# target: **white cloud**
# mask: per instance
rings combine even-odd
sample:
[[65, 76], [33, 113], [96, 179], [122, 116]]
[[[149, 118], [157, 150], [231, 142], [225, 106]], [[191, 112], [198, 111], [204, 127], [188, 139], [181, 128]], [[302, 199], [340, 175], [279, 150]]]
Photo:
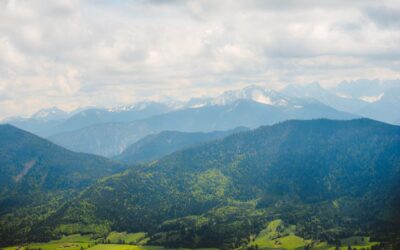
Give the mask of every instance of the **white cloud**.
[[289, 1], [285, 0], [259, 1], [207, 0], [203, 1], [85, 1], [0, 0], [0, 118], [12, 115], [27, 115], [40, 108], [57, 106], [69, 109], [87, 105], [110, 106], [132, 102], [147, 98], [157, 99], [166, 96], [177, 98], [214, 93], [229, 88], [234, 88], [250, 84], [269, 84], [276, 87], [285, 83], [302, 83], [318, 81], [327, 86], [331, 86], [343, 80], [350, 80], [359, 78], [388, 79], [400, 78], [400, 36], [398, 12], [398, 1], [315, 1], [309, 0]]

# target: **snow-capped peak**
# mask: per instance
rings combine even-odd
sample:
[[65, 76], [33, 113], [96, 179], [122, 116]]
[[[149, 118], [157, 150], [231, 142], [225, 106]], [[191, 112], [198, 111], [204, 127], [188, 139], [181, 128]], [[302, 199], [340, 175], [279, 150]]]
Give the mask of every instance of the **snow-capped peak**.
[[125, 106], [120, 106], [108, 108], [107, 111], [112, 112], [122, 112], [131, 110], [135, 108], [135, 105], [127, 105]]
[[238, 100], [252, 100], [264, 104], [276, 106], [284, 106], [288, 105], [288, 99], [276, 91], [271, 89], [264, 88], [260, 86], [256, 86], [252, 85], [239, 90], [226, 91], [221, 95], [213, 99], [211, 102], [212, 105], [225, 105], [230, 104]]
[[40, 110], [34, 114], [33, 113], [32, 118], [37, 119], [48, 119], [46, 120], [53, 119], [57, 119], [61, 118], [66, 117], [68, 113], [56, 107], [51, 107], [53, 108], [44, 109]]
[[130, 105], [113, 107], [112, 108], [108, 108], [107, 111], [112, 112], [124, 112], [133, 110], [137, 110], [140, 111], [144, 110], [152, 105], [157, 104], [156, 102], [148, 101], [141, 101], [143, 102], [138, 102], [134, 104]]
[[381, 100], [384, 95], [384, 93], [382, 93], [376, 96], [363, 96], [358, 99], [362, 99], [360, 100], [371, 103], [377, 102], [377, 101]]

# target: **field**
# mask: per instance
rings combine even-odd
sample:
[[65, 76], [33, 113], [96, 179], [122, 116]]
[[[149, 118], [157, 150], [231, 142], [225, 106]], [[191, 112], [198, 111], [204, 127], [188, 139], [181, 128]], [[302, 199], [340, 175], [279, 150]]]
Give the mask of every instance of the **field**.
[[[306, 245], [311, 245], [311, 240], [307, 240], [295, 235], [296, 227], [292, 225], [286, 225], [280, 220], [275, 220], [268, 223], [265, 229], [260, 232], [252, 241], [248, 246], [262, 250], [282, 249], [289, 250], [300, 250], [304, 249]], [[367, 249], [371, 249], [372, 246], [380, 244], [377, 242], [371, 242], [369, 237], [354, 236], [340, 240], [341, 244], [340, 250], [348, 250], [348, 246], [350, 245], [352, 249], [358, 249], [356, 250]], [[321, 242], [311, 247], [312, 250], [336, 250], [335, 246], [327, 244], [326, 242]]]
[[[89, 249], [90, 250], [168, 250], [168, 249], [161, 246], [143, 246], [133, 245], [113, 244], [99, 244]], [[202, 248], [198, 248], [195, 250], [219, 250], [215, 248], [206, 248], [200, 249]], [[189, 249], [181, 248], [178, 250], [187, 250]]]
[[[377, 242], [370, 242], [370, 238], [368, 237], [355, 236], [353, 237], [346, 238], [341, 240], [341, 245], [340, 250], [348, 250], [348, 245], [350, 245], [352, 250], [353, 249], [357, 249], [358, 250], [365, 249], [367, 250], [374, 246], [380, 244]], [[312, 248], [312, 250], [336, 250], [336, 248], [323, 242]]]
[[63, 236], [61, 239], [57, 240], [50, 241], [49, 243], [72, 243], [70, 242], [77, 243], [87, 243], [94, 242], [93, 238], [92, 240], [92, 235], [88, 235], [72, 234], [74, 235]]
[[282, 220], [274, 220], [267, 224], [265, 229], [261, 231], [255, 239], [248, 245], [256, 247], [260, 249], [296, 249], [300, 248], [303, 249], [307, 245], [311, 243], [311, 241], [307, 240], [295, 235], [296, 226], [291, 225], [285, 226]]
[[161, 250], [165, 248], [158, 246], [145, 246], [131, 245], [113, 244], [99, 244], [95, 246], [94, 246], [88, 250]]
[[106, 239], [107, 242], [112, 243], [120, 243], [135, 244], [142, 245], [147, 243], [146, 234], [147, 233], [142, 232], [136, 233], [116, 232], [111, 232]]
[[[93, 245], [88, 248], [90, 243], [52, 243], [33, 243], [25, 246], [17, 247], [7, 247], [1, 249], [8, 250], [40, 250], [38, 249], [45, 250], [81, 250], [82, 248], [86, 250], [166, 250], [166, 248], [159, 246], [142, 246], [138, 245], [116, 244], [101, 244]], [[219, 250], [215, 248], [199, 249], [197, 249], [198, 250]], [[180, 250], [184, 250], [186, 249], [180, 248]]]
[[[78, 234], [66, 236], [58, 240], [54, 240], [47, 243], [33, 243], [17, 246], [2, 248], [5, 250], [89, 250], [166, 250], [166, 248], [159, 246], [148, 246], [138, 245], [147, 237], [145, 233], [111, 232], [105, 240], [109, 242], [132, 242], [137, 244], [96, 244], [91, 235], [80, 235]], [[295, 227], [290, 225], [286, 225], [280, 220], [276, 220], [267, 224], [265, 229], [260, 232], [249, 244], [248, 247], [253, 247], [262, 250], [284, 249], [285, 250], [302, 250], [306, 246], [311, 244], [311, 240], [306, 240], [294, 234]], [[372, 246], [379, 244], [378, 242], [371, 242], [369, 237], [354, 236], [347, 238], [341, 240], [341, 250], [347, 250], [349, 244], [354, 249], [360, 250], [363, 249], [371, 249]], [[335, 246], [329, 245], [325, 242], [321, 242], [310, 249], [315, 250], [336, 250]], [[209, 248], [207, 249], [196, 249], [199, 250], [219, 250], [217, 249]], [[180, 250], [186, 250], [181, 247]]]
[[60, 242], [61, 243], [52, 243], [48, 242], [50, 243], [33, 243], [26, 245], [22, 246], [10, 247], [3, 248], [6, 250], [77, 250], [86, 249], [90, 247], [92, 243], [74, 243], [72, 242], [68, 243], [68, 242], [64, 243]]
[[[380, 244], [377, 242], [370, 242], [370, 238], [369, 237], [365, 237], [356, 236], [347, 238], [341, 240], [341, 250], [346, 250], [348, 249], [348, 245], [350, 245], [352, 249], [358, 249], [356, 250], [365, 249], [370, 249], [372, 246]], [[329, 250], [334, 250], [334, 248], [330, 248]]]
[[[0, 249], [7, 250], [84, 250], [151, 250], [166, 250], [166, 248], [159, 246], [148, 246], [125, 244], [96, 244], [94, 239], [92, 239], [92, 235], [83, 235], [75, 234], [73, 235], [65, 236], [58, 240], [54, 240], [46, 243], [35, 243], [25, 244], [18, 246], [14, 246], [2, 248]], [[113, 232], [111, 232], [106, 239], [106, 241], [111, 242], [119, 242], [123, 241], [128, 243], [143, 244], [147, 241], [146, 234], [141, 232], [139, 233]], [[210, 248], [208, 249], [196, 249], [199, 250], [219, 250]], [[181, 250], [185, 250], [182, 247]]]
[[91, 239], [91, 235], [83, 235], [75, 234], [73, 235], [65, 236], [58, 240], [54, 240], [46, 243], [34, 243], [26, 244], [19, 246], [15, 246], [3, 248], [3, 249], [8, 250], [76, 250], [87, 249], [95, 245], [94, 240]]

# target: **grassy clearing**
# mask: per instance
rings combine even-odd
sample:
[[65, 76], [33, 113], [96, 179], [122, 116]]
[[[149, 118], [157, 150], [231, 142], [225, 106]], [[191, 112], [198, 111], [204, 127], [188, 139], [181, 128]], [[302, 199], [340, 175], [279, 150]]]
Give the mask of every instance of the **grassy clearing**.
[[290, 235], [290, 236], [283, 237], [278, 239], [279, 242], [282, 247], [286, 249], [295, 249], [303, 247], [308, 243], [310, 242], [308, 241], [307, 241], [300, 237], [294, 235]]
[[[139, 245], [117, 244], [95, 244], [95, 240], [92, 239], [92, 235], [85, 235], [75, 234], [73, 235], [65, 236], [58, 240], [54, 240], [47, 243], [35, 243], [25, 244], [18, 246], [5, 247], [0, 249], [5, 250], [84, 250], [82, 249], [89, 250], [168, 250], [161, 246], [145, 246]], [[108, 235], [107, 240], [114, 241], [118, 241], [123, 240], [127, 242], [136, 242], [139, 244], [145, 242], [149, 238], [146, 238], [146, 233], [141, 232], [139, 233], [133, 233], [131, 234], [123, 232], [121, 233], [117, 232], [113, 232]], [[219, 250], [215, 248], [209, 248], [207, 249], [195, 249], [198, 250]], [[180, 248], [180, 250], [190, 250], [186, 249]]]
[[99, 244], [88, 249], [91, 250], [161, 250], [165, 249], [163, 247], [155, 246], [144, 246], [132, 245], [114, 244]]
[[[133, 243], [136, 245], [120, 244], [99, 244], [95, 245], [95, 241], [92, 239], [92, 235], [81, 235], [77, 234], [65, 236], [58, 240], [54, 240], [47, 243], [34, 243], [2, 248], [5, 250], [83, 250], [81, 249], [90, 250], [166, 250], [166, 248], [159, 246], [144, 246], [139, 244], [147, 239], [146, 234], [142, 232], [138, 233], [113, 232], [108, 235], [107, 240], [114, 242], [121, 242], [121, 240], [127, 243]], [[312, 242], [295, 235], [295, 227], [291, 226], [285, 226], [281, 220], [276, 220], [267, 224], [265, 229], [260, 232], [260, 233], [249, 246], [257, 246], [261, 250], [273, 250], [277, 249], [292, 250], [300, 250]], [[347, 250], [349, 244], [354, 249], [360, 250], [363, 249], [371, 249], [372, 246], [380, 244], [377, 242], [371, 242], [369, 237], [354, 236], [340, 240], [341, 244], [340, 250]], [[330, 245], [325, 242], [321, 242], [310, 248], [313, 250], [336, 250], [335, 246]], [[209, 248], [207, 249], [195, 249], [198, 250], [219, 250], [215, 248]], [[188, 250], [181, 247], [180, 250]]]
[[366, 247], [370, 247], [374, 245], [378, 245], [380, 243], [378, 242], [372, 242], [370, 241], [370, 237], [355, 236], [353, 237], [346, 238], [341, 240], [341, 244], [346, 246], [349, 244], [352, 246], [358, 246], [362, 247], [362, 246]]
[[[371, 247], [375, 245], [379, 245], [379, 242], [372, 242], [370, 241], [370, 237], [355, 236], [351, 237], [343, 239], [340, 240], [341, 244], [340, 250], [346, 250], [348, 249], [348, 245], [350, 245], [352, 249], [358, 249], [356, 250], [367, 249], [371, 249]], [[330, 250], [335, 250], [335, 247], [330, 247], [332, 248], [327, 248]]]
[[135, 233], [117, 232], [111, 232], [105, 240], [111, 243], [120, 243], [122, 242], [132, 244], [145, 244], [146, 233], [142, 232]]
[[[143, 246], [133, 245], [113, 244], [99, 244], [93, 247], [88, 249], [89, 250], [165, 250], [168, 249], [161, 246]], [[201, 248], [195, 250], [218, 250], [220, 249], [212, 248], [208, 248], [200, 249]], [[180, 250], [190, 250], [188, 249], [180, 248]]]
[[283, 220], [275, 220], [270, 222], [266, 225], [266, 229], [262, 230], [252, 243], [250, 245], [256, 246], [260, 249], [290, 249], [305, 248], [303, 247], [312, 242], [295, 235], [295, 226], [290, 225], [286, 227], [282, 221]]
[[[379, 242], [371, 242], [369, 237], [354, 236], [348, 238], [342, 239], [340, 240], [341, 244], [340, 250], [348, 250], [348, 245], [350, 245], [352, 249], [358, 249], [356, 250], [367, 249], [371, 249], [371, 247], [375, 245], [379, 245]], [[312, 248], [312, 250], [336, 250], [335, 246], [329, 245], [325, 242], [321, 242]]]
[[328, 250], [332, 248], [332, 246], [327, 244], [326, 242], [321, 242], [319, 243], [318, 243], [311, 248], [313, 250]]
[[[296, 227], [291, 225], [286, 225], [280, 220], [275, 220], [268, 223], [267, 224], [265, 229], [260, 232], [254, 240], [254, 241], [249, 244], [249, 246], [257, 246], [261, 250], [271, 250], [276, 249], [295, 250], [304, 249], [305, 245], [309, 245], [313, 242], [310, 240], [306, 240], [300, 237], [295, 235]], [[340, 250], [348, 250], [348, 244], [353, 249], [361, 250], [362, 249], [371, 249], [372, 246], [380, 244], [377, 242], [371, 242], [369, 237], [354, 236], [340, 240], [341, 244]], [[326, 242], [321, 242], [310, 248], [313, 250], [336, 250], [335, 246], [327, 244]]]
[[18, 246], [7, 247], [2, 249], [9, 250], [78, 250], [90, 248], [94, 245], [94, 240], [92, 240], [92, 235], [88, 235], [72, 234], [74, 235], [63, 236], [60, 240], [55, 240], [45, 243], [35, 243], [25, 244]]
[[88, 235], [72, 234], [74, 235], [63, 236], [61, 239], [57, 240], [53, 240], [48, 243], [66, 243], [71, 242], [80, 243], [78, 242], [85, 243], [92, 242], [92, 235]]
[[288, 250], [300, 248], [304, 248], [310, 241], [304, 239], [300, 237], [293, 235], [277, 238], [273, 240], [262, 238], [264, 239], [258, 239], [257, 238], [253, 245], [257, 245], [260, 249], [288, 249]]
[[88, 242], [84, 243], [63, 242], [58, 242], [60, 243], [32, 243], [27, 245], [21, 246], [6, 247], [5, 250], [78, 250], [85, 249], [91, 247], [91, 243]]
[[[6, 250], [40, 250], [38, 249], [45, 250], [81, 250], [82, 248], [86, 250], [169, 250], [161, 246], [142, 246], [138, 245], [116, 244], [100, 244], [94, 245], [91, 243], [52, 243], [48, 243], [33, 243], [28, 245], [22, 246], [17, 246], [0, 248]], [[220, 250], [215, 248], [207, 248], [201, 249], [197, 249], [198, 250]], [[180, 248], [179, 250], [190, 250], [188, 249]]]

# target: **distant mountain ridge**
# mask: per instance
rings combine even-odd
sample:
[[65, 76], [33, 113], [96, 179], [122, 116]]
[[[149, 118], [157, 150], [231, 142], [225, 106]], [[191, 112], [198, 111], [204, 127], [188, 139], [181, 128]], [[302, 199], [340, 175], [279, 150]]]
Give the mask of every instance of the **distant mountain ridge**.
[[205, 133], [203, 132], [190, 132], [168, 131], [164, 131], [157, 134], [151, 134], [131, 145], [120, 154], [115, 157], [115, 159], [123, 162], [132, 164], [135, 163], [139, 163], [157, 159], [185, 148], [209, 141], [223, 138], [229, 135], [248, 130], [245, 126], [231, 130], [225, 131], [217, 131]]
[[[306, 85], [288, 85], [284, 89], [277, 91], [258, 86], [249, 86], [242, 89], [227, 91], [216, 97], [194, 98], [186, 102], [142, 102], [134, 105], [108, 109], [91, 108], [69, 115], [66, 119], [62, 111], [50, 110], [40, 112], [30, 119], [16, 120], [10, 122], [15, 125], [49, 139], [58, 144], [74, 151], [90, 153], [111, 157], [118, 155], [130, 145], [150, 134], [158, 133], [164, 130], [174, 130], [182, 132], [209, 132], [215, 130], [228, 130], [238, 126], [245, 126], [251, 128], [271, 124], [289, 119], [313, 119], [318, 118], [341, 119], [350, 119], [360, 117], [369, 117], [394, 124], [400, 120], [400, 113], [395, 107], [400, 106], [399, 92], [396, 82], [380, 83], [376, 81], [369, 81], [362, 80], [354, 82], [344, 82], [332, 90], [323, 88], [317, 83]], [[362, 90], [363, 84], [376, 86], [369, 91]], [[51, 113], [62, 114], [51, 119], [45, 117]], [[206, 112], [211, 113], [208, 117]]]
[[348, 113], [338, 111], [315, 100], [294, 98], [286, 101], [284, 105], [279, 104], [273, 105], [256, 102], [250, 99], [243, 99], [239, 98], [237, 101], [224, 105], [207, 105], [202, 107], [178, 110], [158, 115], [145, 119], [128, 123], [105, 123], [66, 133], [59, 134], [49, 137], [50, 140], [69, 149], [76, 151], [96, 154], [111, 157], [119, 154], [129, 146], [147, 135], [160, 132], [166, 130], [174, 130], [184, 132], [209, 132], [217, 130], [229, 130], [241, 126], [251, 128], [255, 128], [262, 125], [268, 125], [290, 119], [311, 119], [318, 118], [341, 119], [352, 119], [358, 117]]
[[[369, 112], [362, 111], [368, 109], [384, 95], [390, 95], [391, 91], [400, 88], [400, 80], [388, 80], [382, 81], [376, 80], [360, 79], [352, 81], [344, 81], [333, 88], [323, 88], [317, 83], [313, 83], [304, 85], [294, 84], [288, 84], [282, 89], [278, 91], [255, 85], [248, 86], [242, 89], [227, 91], [216, 97], [205, 97], [193, 98], [187, 101], [162, 101], [158, 102], [148, 101], [144, 101], [131, 105], [112, 108], [87, 108], [83, 110], [70, 113], [54, 108], [39, 111], [30, 118], [11, 118], [4, 121], [31, 132], [44, 136], [48, 136], [63, 132], [74, 130], [95, 124], [106, 122], [129, 122], [158, 114], [181, 109], [196, 108], [213, 105], [228, 105], [236, 101], [245, 99], [272, 105], [284, 105], [288, 98], [310, 98], [315, 99], [338, 110], [355, 114], [361, 116], [365, 116], [391, 123], [396, 123], [400, 114], [395, 112], [395, 120], [392, 114], [384, 116], [375, 107]], [[76, 122], [71, 124], [60, 125], [69, 117], [79, 113], [83, 112], [82, 114], [75, 117]], [[45, 124], [48, 118], [39, 116], [48, 113], [54, 118], [54, 113], [59, 115], [57, 119], [51, 119], [53, 123]], [[80, 122], [76, 120], [80, 117], [84, 119], [84, 113], [88, 113], [94, 119], [89, 122]], [[393, 109], [392, 105], [378, 104], [389, 110]], [[391, 102], [395, 101], [399, 105], [398, 100], [392, 98]], [[136, 111], [136, 115], [130, 114], [132, 111]], [[119, 113], [116, 117], [110, 113]], [[144, 111], [149, 108], [149, 112]], [[56, 128], [57, 124], [61, 127]], [[34, 124], [36, 123], [40, 124], [40, 126]]]
[[375, 80], [360, 79], [355, 81], [345, 81], [333, 88], [329, 89], [324, 89], [317, 83], [310, 84], [302, 86], [293, 84], [285, 87], [281, 92], [290, 96], [305, 97], [312, 97], [336, 109], [349, 112], [360, 116], [382, 121], [388, 123], [400, 125], [399, 121], [400, 111], [394, 107], [400, 106], [400, 80], [381, 81]]
[[41, 131], [46, 131], [51, 129], [61, 124], [64, 120], [69, 118], [70, 114], [59, 109], [55, 107], [52, 108], [40, 110], [34, 114], [29, 118], [22, 118], [16, 117], [8, 118], [2, 122], [6, 124], [11, 124], [19, 128], [36, 134], [41, 135]]
[[[146, 118], [167, 112], [172, 108], [164, 104], [155, 102], [139, 102], [134, 105], [108, 109], [98, 108], [88, 108], [77, 112], [67, 113], [56, 108], [41, 110], [36, 113], [30, 118], [16, 118], [4, 120], [4, 121], [20, 128], [39, 135], [45, 137], [55, 134], [62, 133], [84, 128], [92, 125], [110, 122], [129, 122]], [[57, 114], [64, 114], [62, 115], [55, 115]]]
[[218, 96], [214, 98], [199, 98], [193, 99], [188, 102], [188, 107], [195, 107], [195, 108], [207, 106], [215, 106], [213, 105], [221, 106], [230, 105], [240, 100], [250, 100], [256, 102], [273, 106], [280, 106], [295, 105], [296, 100], [279, 92], [274, 90], [261, 87], [262, 86], [252, 85], [253, 86], [248, 86], [242, 89], [237, 90], [233, 90], [227, 91]]

